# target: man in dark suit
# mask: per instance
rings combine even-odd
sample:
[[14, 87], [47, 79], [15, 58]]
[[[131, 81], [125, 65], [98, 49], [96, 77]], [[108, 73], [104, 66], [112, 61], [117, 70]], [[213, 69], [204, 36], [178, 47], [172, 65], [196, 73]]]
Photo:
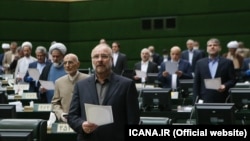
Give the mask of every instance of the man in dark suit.
[[[150, 50], [146, 48], [145, 48], [141, 50], [141, 55], [140, 53], [141, 59], [141, 61], [137, 62], [134, 66], [134, 70], [137, 70], [148, 73], [158, 73], [158, 65], [155, 63], [149, 60], [150, 58]], [[146, 82], [146, 78], [141, 78], [134, 73], [134, 79], [136, 83], [142, 83]]]
[[112, 69], [114, 73], [115, 72], [117, 74], [121, 75], [123, 71], [127, 68], [127, 56], [123, 53], [120, 52], [120, 43], [119, 43], [116, 41], [112, 43], [112, 47], [113, 59]]
[[[77, 139], [79, 141], [101, 141], [99, 140], [108, 141], [125, 141], [125, 125], [138, 125], [140, 120], [140, 116], [138, 100], [138, 94], [133, 80], [123, 77], [112, 72], [112, 51], [110, 47], [106, 44], [98, 44], [92, 51], [91, 55], [92, 59], [92, 64], [94, 69], [95, 74], [83, 80], [78, 81], [75, 86], [71, 103], [69, 111], [68, 119], [68, 123], [73, 130], [78, 134]], [[111, 106], [113, 118], [113, 123], [102, 125], [98, 125], [94, 123], [87, 121], [90, 120], [86, 118], [85, 104], [91, 104], [107, 106]], [[100, 116], [99, 118], [104, 118]]]
[[244, 81], [242, 82], [249, 81], [250, 81], [250, 58], [244, 58], [243, 63], [241, 70], [240, 77], [241, 79], [238, 81]]
[[[229, 95], [228, 90], [234, 86], [235, 86], [236, 80], [233, 63], [232, 61], [223, 57], [219, 56], [219, 54], [221, 50], [220, 42], [217, 38], [213, 38], [207, 41], [207, 49], [208, 57], [202, 59], [198, 61], [196, 65], [194, 81], [193, 94], [194, 102], [198, 102], [195, 100], [203, 100], [203, 102], [208, 103], [226, 103]], [[204, 79], [212, 79], [214, 78], [221, 78], [221, 85], [217, 87], [219, 88], [217, 89], [206, 89]]]
[[[175, 73], [177, 76], [177, 85], [176, 83], [177, 87], [179, 84], [178, 80], [181, 79], [191, 79], [193, 78], [192, 73], [192, 69], [190, 64], [187, 60], [181, 59], [181, 51], [180, 47], [176, 46], [173, 46], [171, 49], [170, 53], [171, 59], [168, 61], [174, 62], [178, 64], [178, 69]], [[162, 62], [159, 73], [158, 74], [158, 79], [161, 83], [163, 88], [172, 88], [172, 74], [171, 74], [167, 71], [166, 70], [166, 62]]]
[[187, 49], [187, 50], [182, 51], [181, 58], [186, 60], [189, 61], [190, 65], [191, 63], [192, 68], [192, 72], [196, 71], [195, 70], [196, 62], [203, 57], [202, 56], [202, 55], [200, 51], [198, 50], [193, 49], [194, 45], [194, 41], [190, 39], [189, 40], [188, 39], [186, 43]]
[[[28, 68], [34, 68], [38, 70], [39, 72], [39, 74], [41, 74], [43, 69], [46, 65], [51, 64], [51, 61], [48, 60], [47, 55], [47, 50], [46, 48], [42, 46], [38, 46], [36, 49], [35, 53], [36, 55], [37, 61], [30, 63]], [[30, 84], [29, 91], [32, 92], [36, 92], [38, 95], [39, 90], [39, 86], [37, 82], [39, 80], [34, 80], [29, 74], [29, 73], [28, 71], [24, 77], [24, 81]]]
[[155, 47], [151, 45], [151, 46], [148, 47], [149, 51], [151, 52], [150, 55], [150, 59], [153, 59], [151, 61], [155, 63], [159, 66], [160, 65], [162, 60], [160, 54], [156, 52], [155, 51]]

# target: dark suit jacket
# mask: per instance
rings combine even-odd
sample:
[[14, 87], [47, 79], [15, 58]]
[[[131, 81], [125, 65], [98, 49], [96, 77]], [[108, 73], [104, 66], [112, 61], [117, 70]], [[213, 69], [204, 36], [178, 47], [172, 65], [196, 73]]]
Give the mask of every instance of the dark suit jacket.
[[161, 63], [161, 58], [160, 54], [156, 53], [155, 52], [152, 56], [153, 60], [153, 62], [157, 64], [158, 65], [162, 64]]
[[[192, 65], [191, 63], [192, 68], [192, 72], [196, 71], [195, 70], [196, 62], [203, 57], [202, 56], [202, 55], [200, 51], [198, 50], [192, 50], [194, 51], [193, 54]], [[185, 60], [189, 61], [189, 51], [188, 50], [184, 50], [183, 52], [182, 50], [181, 58]]]
[[[33, 80], [34, 81], [28, 82], [28, 79], [29, 75], [28, 70], [26, 74], [24, 77], [24, 81], [29, 83], [30, 85], [29, 91], [32, 92], [37, 92], [38, 95], [39, 89], [38, 84], [37, 87], [35, 83], [37, 82]], [[37, 68], [37, 61], [30, 63], [28, 68]], [[51, 64], [51, 61], [47, 60], [46, 63], [46, 65]]]
[[125, 125], [138, 125], [140, 118], [138, 99], [138, 94], [134, 82], [130, 79], [121, 76], [114, 73], [111, 73], [109, 87], [102, 105], [108, 105], [112, 106], [113, 117], [114, 123], [109, 124], [100, 126], [91, 134], [87, 134], [83, 131], [82, 127], [82, 123], [87, 120], [86, 115], [84, 103], [100, 105], [99, 103], [98, 96], [96, 88], [95, 80], [95, 76], [93, 75], [83, 80], [78, 81], [75, 86], [71, 103], [68, 118], [68, 123], [73, 130], [77, 132], [79, 141], [89, 141], [87, 140], [96, 141], [101, 141], [99, 140], [108, 141], [125, 141]]
[[[183, 72], [182, 76], [181, 77], [177, 79], [177, 88], [179, 85], [179, 79], [191, 79], [193, 78], [192, 73], [192, 69], [190, 63], [186, 60], [180, 59], [179, 63], [178, 64], [178, 70]], [[172, 82], [172, 75], [166, 76], [168, 77], [163, 77], [162, 73], [166, 70], [165, 67], [165, 63], [164, 61], [161, 65], [160, 70], [158, 74], [158, 80], [160, 81], [163, 88], [169, 88], [173, 87], [171, 86]]]
[[118, 56], [117, 61], [115, 67], [113, 64], [112, 67], [113, 72], [115, 72], [117, 74], [121, 75], [124, 70], [127, 69], [127, 59], [126, 55], [122, 53], [118, 53]]
[[215, 78], [221, 77], [221, 83], [225, 85], [226, 86], [226, 90], [222, 93], [221, 93], [216, 90], [206, 89], [205, 86], [204, 79], [211, 79], [212, 77], [210, 73], [209, 67], [208, 65], [209, 61], [208, 57], [202, 59], [197, 62], [195, 72], [194, 80], [193, 95], [193, 97], [195, 101], [198, 95], [198, 98], [204, 100], [204, 102], [209, 103], [225, 103], [227, 99], [229, 94], [228, 91], [230, 88], [235, 86], [236, 82], [236, 78], [234, 70], [233, 62], [230, 60], [223, 57], [219, 57], [219, 60], [217, 70], [215, 76]]
[[[156, 63], [149, 61], [148, 68], [147, 67], [147, 72], [145, 73], [158, 73], [159, 72], [158, 67], [158, 65]], [[141, 62], [142, 61], [138, 62], [134, 65], [134, 70], [140, 70], [141, 70]], [[141, 79], [137, 80], [136, 79], [136, 83], [141, 83]], [[135, 71], [134, 72], [134, 77], [136, 75]]]
[[241, 81], [250, 81], [250, 77], [246, 75], [246, 73], [245, 72], [250, 69], [249, 66], [250, 62], [250, 58], [245, 58], [243, 62], [243, 63], [240, 75], [241, 75]]
[[[47, 81], [50, 69], [53, 64], [54, 63], [49, 63], [51, 64], [46, 65], [43, 70], [41, 74], [40, 75], [39, 80], [43, 80]], [[40, 100], [39, 98], [40, 102], [41, 103], [48, 103], [47, 100], [47, 98], [46, 93], [41, 93], [39, 94]], [[39, 84], [38, 82], [38, 89], [41, 85], [40, 82]]]

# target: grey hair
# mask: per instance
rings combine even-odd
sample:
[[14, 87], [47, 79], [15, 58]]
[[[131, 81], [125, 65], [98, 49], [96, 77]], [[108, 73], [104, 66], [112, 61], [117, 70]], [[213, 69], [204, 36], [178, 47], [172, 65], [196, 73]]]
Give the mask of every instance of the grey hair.
[[47, 49], [43, 46], [38, 46], [35, 51], [37, 54], [37, 52], [41, 52], [47, 55]]

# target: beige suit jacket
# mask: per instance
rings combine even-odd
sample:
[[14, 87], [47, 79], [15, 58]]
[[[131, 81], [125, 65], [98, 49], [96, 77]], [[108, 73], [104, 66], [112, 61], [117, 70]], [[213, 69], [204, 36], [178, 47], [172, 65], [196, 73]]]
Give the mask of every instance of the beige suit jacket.
[[88, 77], [90, 75], [82, 73], [78, 72], [78, 73], [74, 80], [72, 82], [69, 78], [68, 74], [63, 76], [59, 78], [55, 81], [55, 86], [54, 95], [52, 99], [52, 108], [56, 115], [58, 120], [61, 121], [61, 114], [64, 113], [68, 113], [72, 97], [73, 93], [74, 86], [76, 82], [82, 79], [84, 79]]

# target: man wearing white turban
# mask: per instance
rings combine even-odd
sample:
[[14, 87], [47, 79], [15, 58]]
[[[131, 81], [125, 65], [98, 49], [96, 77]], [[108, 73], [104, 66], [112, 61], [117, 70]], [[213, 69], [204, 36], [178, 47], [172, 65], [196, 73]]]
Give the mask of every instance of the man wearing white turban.
[[3, 43], [2, 45], [2, 49], [3, 51], [0, 55], [0, 73], [1, 75], [4, 71], [3, 65], [2, 61], [3, 63], [4, 54], [10, 49], [10, 45], [7, 43]]
[[243, 66], [243, 63], [244, 59], [241, 55], [236, 52], [236, 51], [238, 47], [239, 46], [238, 41], [230, 41], [230, 43], [229, 41], [227, 45], [228, 51], [229, 52], [224, 53], [223, 56], [224, 57], [233, 61], [234, 68], [237, 78], [237, 80], [240, 80], [241, 78], [241, 70]]
[[14, 75], [15, 78], [17, 82], [23, 81], [23, 78], [25, 75], [27, 73], [29, 64], [35, 61], [37, 61], [37, 59], [35, 57], [31, 56], [32, 49], [32, 45], [31, 42], [27, 41], [25, 42], [23, 42], [21, 48], [22, 46], [24, 56], [18, 60]]
[[[66, 73], [63, 66], [63, 59], [67, 51], [67, 49], [65, 45], [61, 43], [57, 42], [53, 44], [52, 44], [49, 49], [49, 54], [51, 55], [52, 59], [51, 61], [54, 63], [45, 66], [40, 76], [39, 80], [51, 81], [54, 83], [60, 77], [66, 75]], [[54, 93], [54, 90], [48, 90], [41, 86], [39, 90], [40, 102], [43, 103], [51, 103]]]

